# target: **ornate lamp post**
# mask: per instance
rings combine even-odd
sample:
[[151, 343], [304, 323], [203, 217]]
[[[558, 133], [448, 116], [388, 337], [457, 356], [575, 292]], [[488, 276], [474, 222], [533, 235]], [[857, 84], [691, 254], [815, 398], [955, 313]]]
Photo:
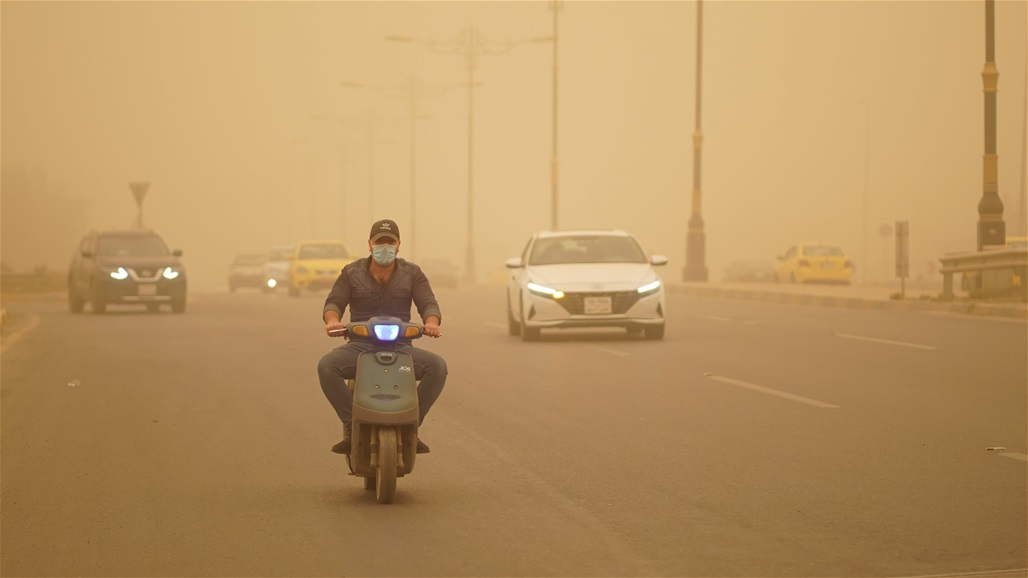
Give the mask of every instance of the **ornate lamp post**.
[[986, 16], [986, 62], [982, 73], [984, 100], [985, 149], [983, 159], [983, 194], [978, 205], [977, 250], [980, 251], [987, 246], [1005, 245], [1006, 239], [1005, 223], [1003, 219], [1003, 204], [998, 193], [998, 157], [996, 148], [997, 136], [997, 112], [998, 70], [994, 61], [995, 56], [994, 43], [994, 24], [995, 0], [985, 0]]

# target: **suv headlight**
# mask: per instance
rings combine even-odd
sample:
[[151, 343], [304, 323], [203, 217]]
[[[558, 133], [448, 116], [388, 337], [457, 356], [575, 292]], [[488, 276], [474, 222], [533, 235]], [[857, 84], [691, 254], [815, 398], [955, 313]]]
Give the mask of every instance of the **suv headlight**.
[[661, 280], [656, 280], [646, 284], [636, 289], [639, 294], [644, 294], [654, 292], [659, 288], [661, 284]]
[[175, 279], [179, 277], [181, 272], [178, 268], [166, 267], [162, 273], [162, 277], [166, 279], [171, 280]]
[[539, 295], [552, 297], [554, 299], [561, 299], [566, 295], [562, 291], [537, 284], [533, 282], [529, 282], [527, 285], [527, 289], [532, 293]]
[[127, 271], [124, 267], [119, 267], [116, 269], [112, 268], [108, 269], [110, 277], [117, 280], [122, 280], [127, 279], [129, 275]]

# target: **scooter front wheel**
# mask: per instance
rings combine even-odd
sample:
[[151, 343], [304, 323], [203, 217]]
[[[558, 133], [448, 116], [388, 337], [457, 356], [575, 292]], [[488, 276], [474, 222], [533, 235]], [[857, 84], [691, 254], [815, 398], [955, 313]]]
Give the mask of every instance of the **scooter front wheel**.
[[378, 455], [375, 480], [376, 486], [376, 497], [379, 502], [384, 504], [391, 503], [395, 494], [397, 474], [397, 433], [395, 429], [390, 427], [380, 427], [378, 431]]

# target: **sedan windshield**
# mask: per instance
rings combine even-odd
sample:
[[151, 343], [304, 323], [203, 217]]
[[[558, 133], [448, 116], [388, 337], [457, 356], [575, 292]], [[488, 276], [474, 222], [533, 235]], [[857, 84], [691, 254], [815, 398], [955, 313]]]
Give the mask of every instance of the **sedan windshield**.
[[836, 246], [828, 246], [821, 245], [817, 246], [805, 246], [802, 253], [806, 256], [836, 256], [841, 257], [845, 255], [842, 249]]
[[114, 235], [100, 237], [98, 244], [98, 254], [105, 256], [163, 256], [169, 253], [168, 248], [159, 237], [152, 235]]
[[642, 250], [632, 237], [605, 235], [593, 235], [591, 236], [575, 236], [540, 238], [534, 243], [529, 261], [531, 265], [593, 263], [646, 263], [647, 260]]

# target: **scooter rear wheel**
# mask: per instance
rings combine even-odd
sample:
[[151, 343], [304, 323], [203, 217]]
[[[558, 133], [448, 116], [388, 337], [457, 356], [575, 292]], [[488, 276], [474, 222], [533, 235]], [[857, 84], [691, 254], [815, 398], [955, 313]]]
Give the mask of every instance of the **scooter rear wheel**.
[[379, 502], [384, 504], [391, 503], [395, 494], [397, 474], [397, 444], [396, 429], [389, 427], [380, 427], [378, 431], [378, 455], [376, 473], [376, 497]]

